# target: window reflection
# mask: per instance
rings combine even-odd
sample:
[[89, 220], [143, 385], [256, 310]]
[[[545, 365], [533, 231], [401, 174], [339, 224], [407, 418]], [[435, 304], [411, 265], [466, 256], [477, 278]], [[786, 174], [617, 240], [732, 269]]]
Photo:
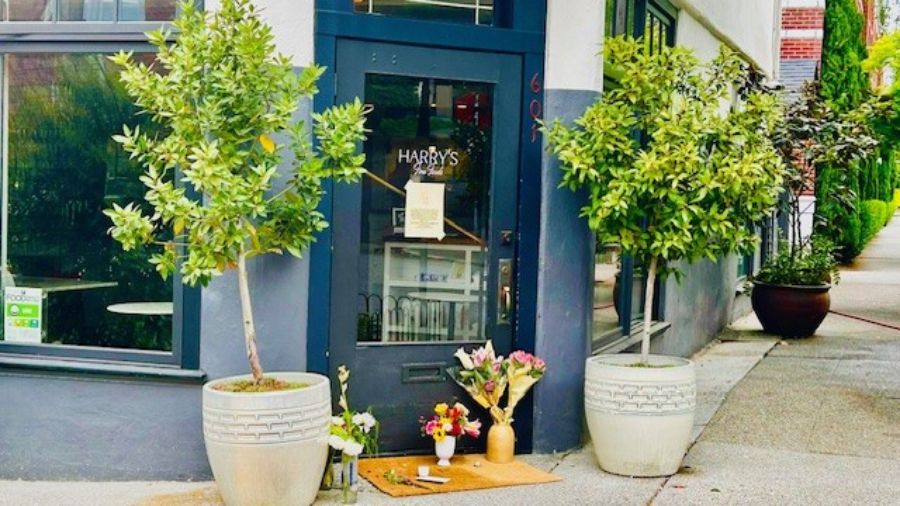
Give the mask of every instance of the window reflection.
[[[377, 177], [363, 181], [361, 219], [361, 258], [359, 280], [358, 340], [364, 342], [394, 342], [480, 340], [485, 339], [487, 239], [491, 160], [492, 86], [487, 84], [388, 75], [367, 75], [365, 85], [365, 100], [374, 107], [367, 122], [372, 131], [365, 143], [368, 170]], [[445, 239], [440, 240], [410, 238], [405, 235], [405, 199], [402, 192], [408, 181], [444, 184]]]
[[178, 0], [7, 0], [2, 2], [3, 20], [10, 21], [42, 21], [46, 22], [59, 21], [110, 22], [115, 21], [168, 21], [174, 19], [177, 9]]
[[618, 245], [614, 244], [598, 245], [597, 251], [595, 255], [594, 276], [593, 327], [593, 334], [596, 339], [619, 329], [621, 305], [620, 297], [621, 289], [621, 258]]
[[8, 136], [7, 150], [8, 210], [1, 228], [6, 240], [3, 252], [3, 289], [36, 289], [42, 298], [40, 316], [29, 321], [6, 318], [10, 323], [41, 326], [40, 336], [4, 325], [3, 341], [32, 344], [43, 343], [171, 351], [172, 281], [164, 282], [149, 263], [146, 250], [126, 252], [108, 236], [109, 221], [101, 212], [113, 203], [141, 202], [145, 190], [138, 178], [142, 170], [110, 139], [126, 123], [152, 133], [154, 128], [145, 116], [135, 116], [136, 110], [118, 80], [118, 68], [102, 54], [17, 54], [4, 56], [4, 75], [7, 92]]
[[356, 11], [361, 13], [376, 14], [430, 21], [450, 22], [481, 25], [491, 25], [493, 21], [493, 0], [354, 0], [354, 7]]

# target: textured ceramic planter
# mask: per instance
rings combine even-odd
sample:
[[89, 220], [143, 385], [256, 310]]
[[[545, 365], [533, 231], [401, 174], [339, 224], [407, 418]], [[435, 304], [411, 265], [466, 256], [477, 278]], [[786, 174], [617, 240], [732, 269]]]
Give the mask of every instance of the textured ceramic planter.
[[812, 336], [827, 315], [830, 308], [830, 284], [813, 286], [777, 285], [760, 282], [754, 282], [751, 298], [752, 306], [766, 333], [792, 338], [800, 338]]
[[696, 382], [693, 362], [677, 357], [650, 355], [650, 364], [655, 367], [628, 367], [640, 361], [640, 355], [626, 354], [591, 356], [586, 362], [585, 405], [587, 422], [597, 460], [602, 469], [613, 474], [644, 477], [667, 476], [677, 472], [690, 442], [696, 402]]
[[307, 384], [307, 388], [265, 393], [231, 393], [214, 390], [215, 385], [250, 376], [225, 378], [207, 383], [203, 389], [203, 428], [208, 457], [219, 490], [227, 506], [294, 506], [311, 504], [315, 500], [326, 462], [331, 411], [330, 386], [328, 378], [317, 374], [276, 372], [266, 374], [281, 380]]

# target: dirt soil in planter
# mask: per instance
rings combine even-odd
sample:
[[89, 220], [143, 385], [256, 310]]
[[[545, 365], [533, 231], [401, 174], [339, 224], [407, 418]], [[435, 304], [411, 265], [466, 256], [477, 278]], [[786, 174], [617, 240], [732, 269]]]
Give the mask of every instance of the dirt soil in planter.
[[299, 389], [306, 388], [308, 384], [296, 382], [288, 382], [274, 378], [265, 378], [258, 384], [254, 384], [252, 380], [238, 380], [213, 386], [212, 388], [218, 391], [240, 393], [259, 393]]

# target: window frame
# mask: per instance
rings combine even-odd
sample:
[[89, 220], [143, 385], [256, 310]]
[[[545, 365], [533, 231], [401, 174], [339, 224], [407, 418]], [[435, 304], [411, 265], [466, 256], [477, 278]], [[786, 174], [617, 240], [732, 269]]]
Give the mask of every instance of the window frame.
[[492, 28], [510, 28], [512, 24], [512, 14], [514, 0], [493, 0], [493, 5], [491, 9], [491, 14], [492, 22], [488, 24], [464, 23], [436, 19], [434, 20], [420, 20], [410, 17], [394, 16], [384, 15], [377, 12], [370, 13], [356, 10], [352, 0], [346, 0], [347, 6], [340, 5], [344, 0], [317, 0], [317, 4], [334, 3], [338, 4], [338, 11], [343, 7], [354, 15], [363, 16], [376, 16], [418, 23], [439, 24], [445, 26], [466, 26], [491, 29]]
[[[592, 335], [592, 353], [610, 353], [620, 351], [634, 343], [640, 330], [640, 321], [643, 316], [643, 311], [635, 311], [633, 307], [636, 265], [633, 256], [623, 255], [621, 259], [619, 291], [618, 297], [620, 304], [618, 328], [610, 329], [598, 335]], [[666, 46], [674, 46], [676, 42], [678, 11], [668, 0], [618, 0], [613, 8], [613, 22], [616, 18], [616, 11], [620, 8], [625, 9], [625, 26], [629, 31], [628, 35], [635, 38], [643, 37], [648, 22], [652, 19], [656, 19], [666, 27]], [[657, 281], [653, 305], [653, 319], [656, 323], [651, 331], [655, 336], [665, 330], [668, 325], [660, 321], [665, 313], [664, 302], [665, 284]], [[615, 83], [615, 76], [610, 74], [604, 65], [604, 87]], [[624, 34], [606, 24], [606, 37], [612, 37]], [[633, 134], [637, 142], [643, 142], [643, 134], [637, 131]]]
[[[0, 361], [16, 363], [17, 358], [30, 368], [34, 359], [80, 361], [87, 370], [94, 363], [126, 366], [118, 372], [132, 374], [127, 366], [159, 366], [165, 369], [186, 370], [199, 370], [200, 344], [201, 288], [182, 285], [180, 274], [173, 275], [172, 351], [162, 351], [70, 345], [11, 343], [0, 341]], [[113, 22], [96, 23], [72, 22], [59, 23], [49, 22], [40, 23], [43, 29], [35, 32], [25, 32], [24, 28], [34, 28], [35, 23], [0, 22], [0, 59], [10, 54], [45, 53], [114, 53], [120, 50], [141, 52], [155, 49], [147, 41], [143, 31], [172, 25], [168, 22], [151, 23]], [[0, 102], [0, 137], [0, 161], [6, 174], [8, 119], [7, 115], [5, 65], [0, 65], [0, 88], [4, 97]], [[61, 25], [67, 28], [74, 24], [82, 25], [80, 30], [73, 32], [53, 30]], [[6, 194], [3, 181], [0, 185], [0, 205], [5, 206]], [[19, 31], [5, 30], [10, 24]], [[24, 36], [16, 36], [12, 34], [20, 32]]]
[[[61, 42], [65, 41], [80, 42], [116, 41], [125, 42], [146, 42], [145, 32], [171, 26], [171, 21], [121, 21], [116, 19], [107, 21], [0, 21], [0, 42], [9, 41], [48, 41]], [[204, 0], [192, 0], [198, 9], [204, 9]], [[118, 1], [115, 15], [119, 15]]]

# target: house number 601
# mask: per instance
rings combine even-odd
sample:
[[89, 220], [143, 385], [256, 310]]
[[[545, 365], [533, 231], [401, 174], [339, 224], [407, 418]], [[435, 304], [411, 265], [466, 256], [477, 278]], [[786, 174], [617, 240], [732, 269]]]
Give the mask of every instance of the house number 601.
[[536, 143], [540, 134], [540, 128], [539, 121], [542, 116], [542, 102], [539, 95], [542, 90], [542, 83], [539, 73], [534, 73], [530, 82], [530, 86], [531, 92], [535, 95], [531, 100], [529, 104], [529, 114], [532, 121], [531, 130], [531, 143]]

